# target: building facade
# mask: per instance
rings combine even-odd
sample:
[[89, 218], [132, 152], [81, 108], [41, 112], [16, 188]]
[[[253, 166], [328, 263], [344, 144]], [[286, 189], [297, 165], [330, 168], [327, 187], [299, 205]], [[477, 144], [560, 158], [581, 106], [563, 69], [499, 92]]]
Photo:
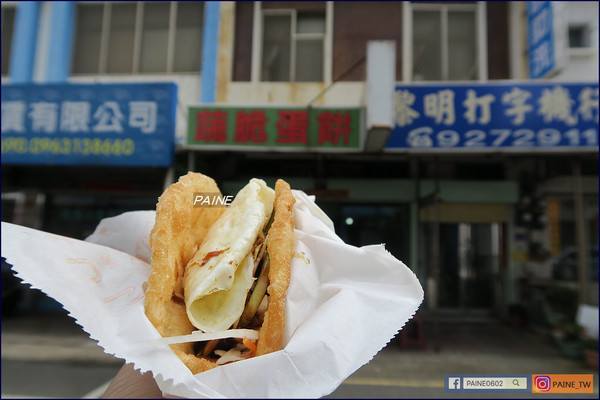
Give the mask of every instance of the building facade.
[[[535, 294], [557, 284], [577, 290], [580, 303], [598, 304], [598, 4], [594, 2], [564, 2], [561, 14], [554, 8], [532, 10], [528, 2], [2, 2], [2, 84], [53, 83], [175, 82], [178, 87], [173, 163], [169, 166], [58, 166], [2, 165], [3, 218], [63, 234], [84, 237], [101, 217], [130, 209], [152, 209], [164, 185], [189, 169], [213, 176], [225, 193], [233, 194], [253, 176], [272, 182], [278, 177], [311, 194], [332, 219], [341, 238], [356, 246], [381, 243], [415, 272], [426, 290], [426, 309], [469, 315], [505, 316], [512, 304], [535, 301]], [[491, 146], [505, 139], [500, 131], [469, 128], [470, 118], [451, 106], [448, 95], [485, 101], [488, 88], [534, 93], [539, 84], [549, 91], [582, 83], [568, 90], [573, 97], [592, 87], [587, 109], [570, 108], [578, 117], [561, 140], [556, 139], [558, 114], [546, 125], [537, 126], [535, 146], [528, 138], [529, 130], [512, 131], [514, 147]], [[528, 29], [538, 14], [553, 11], [567, 31], [562, 64], [542, 78], [531, 80], [532, 49]], [[371, 94], [378, 77], [370, 73], [381, 64], [391, 70], [391, 98]], [[391, 125], [380, 127], [370, 121], [376, 107], [386, 108], [393, 119]], [[371, 42], [392, 43], [388, 58], [368, 57]], [[221, 132], [209, 128], [227, 119], [229, 126]], [[506, 123], [506, 116], [492, 112], [491, 120]], [[416, 130], [417, 116], [431, 119]], [[415, 132], [414, 142], [401, 142]], [[473, 118], [484, 118], [473, 109]]]

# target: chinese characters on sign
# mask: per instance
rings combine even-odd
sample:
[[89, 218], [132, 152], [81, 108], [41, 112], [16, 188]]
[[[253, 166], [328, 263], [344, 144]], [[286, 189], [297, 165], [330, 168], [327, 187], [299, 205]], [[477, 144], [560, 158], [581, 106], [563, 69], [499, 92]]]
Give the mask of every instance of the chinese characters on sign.
[[386, 147], [392, 149], [533, 149], [569, 148], [598, 149], [598, 84], [555, 84], [530, 84], [458, 85], [436, 86], [428, 85], [396, 86], [395, 98], [396, 123]]
[[167, 166], [172, 163], [174, 141], [175, 111], [177, 88], [175, 84], [153, 84], [76, 84], [54, 85], [3, 85], [1, 109], [2, 163], [81, 165], [132, 165]]
[[[28, 108], [25, 101], [19, 100], [13, 101], [2, 101], [2, 117], [1, 128], [3, 133], [24, 133], [26, 118], [31, 120], [31, 132], [41, 132], [52, 134], [59, 132], [79, 133], [88, 132], [108, 132], [123, 133], [124, 115], [121, 111], [119, 103], [112, 101], [107, 101], [100, 104], [92, 115], [90, 102], [76, 101], [48, 102], [31, 102]], [[127, 111], [130, 117], [128, 122], [129, 128], [139, 128], [142, 133], [151, 134], [156, 131], [156, 116], [157, 110], [156, 103], [144, 101], [129, 101], [127, 105]]]
[[190, 107], [188, 117], [188, 137], [187, 144], [191, 146], [222, 146], [234, 148], [247, 147], [276, 149], [281, 148], [306, 149], [342, 149], [346, 150], [359, 149], [360, 143], [361, 118], [359, 108], [315, 108], [311, 109], [301, 108], [253, 108], [212, 106], [214, 107]]
[[529, 73], [529, 77], [534, 79], [546, 77], [562, 69], [566, 62], [567, 40], [567, 31], [564, 6], [561, 2], [543, 1], [528, 1], [527, 6]]

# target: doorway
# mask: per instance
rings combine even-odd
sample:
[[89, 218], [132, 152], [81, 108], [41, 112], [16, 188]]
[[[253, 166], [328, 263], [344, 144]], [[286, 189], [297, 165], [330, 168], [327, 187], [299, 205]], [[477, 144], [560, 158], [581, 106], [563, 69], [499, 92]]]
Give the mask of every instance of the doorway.
[[[479, 315], [491, 315], [500, 309], [503, 290], [502, 284], [505, 261], [505, 224], [497, 222], [475, 223], [459, 222], [461, 223], [440, 223], [436, 231], [435, 223], [422, 223], [422, 259], [427, 271], [428, 276], [438, 280], [435, 289], [437, 293], [437, 307], [442, 311], [474, 316]], [[437, 235], [439, 248], [433, 249]], [[439, 273], [434, 272], [439, 262]], [[439, 260], [435, 259], [439, 253]]]
[[353, 204], [322, 201], [318, 204], [334, 223], [336, 234], [347, 244], [359, 247], [367, 245], [384, 244], [386, 249], [395, 257], [408, 265], [409, 255], [409, 207], [404, 204]]

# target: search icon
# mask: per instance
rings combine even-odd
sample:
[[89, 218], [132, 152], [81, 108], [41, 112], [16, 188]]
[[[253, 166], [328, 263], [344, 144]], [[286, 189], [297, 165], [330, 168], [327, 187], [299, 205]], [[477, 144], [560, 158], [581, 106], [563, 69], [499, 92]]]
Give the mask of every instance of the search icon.
[[519, 386], [519, 381], [517, 379], [513, 379], [512, 384], [515, 386]]

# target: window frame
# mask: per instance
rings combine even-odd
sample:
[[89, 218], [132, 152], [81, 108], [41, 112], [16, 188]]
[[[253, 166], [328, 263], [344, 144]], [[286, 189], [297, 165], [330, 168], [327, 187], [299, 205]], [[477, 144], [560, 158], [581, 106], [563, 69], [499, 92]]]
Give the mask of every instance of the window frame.
[[[1, 6], [3, 10], [11, 8], [13, 12], [13, 19], [12, 23], [13, 30], [10, 34], [10, 47], [7, 55], [8, 59], [7, 61], [8, 63], [5, 73], [1, 74], [2, 79], [10, 77], [10, 67], [11, 59], [13, 51], [12, 46], [12, 42], [14, 39], [14, 31], [16, 20], [17, 5], [18, 1], [2, 1]], [[5, 12], [1, 12], [2, 18], [0, 23], [3, 27], [4, 23]]]
[[290, 82], [293, 82], [295, 77], [295, 66], [296, 44], [294, 39], [294, 35], [296, 27], [296, 23], [297, 13], [295, 9], [271, 9], [269, 10], [263, 10], [261, 14], [261, 28], [262, 26], [260, 45], [260, 63], [261, 69], [259, 72], [259, 80], [262, 82], [274, 82], [272, 81], [262, 81], [263, 56], [264, 30], [265, 22], [264, 22], [267, 16], [290, 16], [290, 63], [289, 70]]
[[[332, 65], [331, 55], [332, 53], [333, 1], [326, 1], [325, 12], [325, 31], [322, 33], [297, 33], [296, 31], [298, 10], [292, 8], [270, 9], [262, 10], [262, 1], [255, 1], [254, 5], [253, 28], [252, 58], [251, 71], [251, 82], [256, 83], [305, 83], [322, 82], [331, 83]], [[265, 16], [275, 16], [278, 15], [287, 15], [291, 16], [290, 39], [290, 79], [287, 81], [264, 81], [261, 76], [263, 55], [263, 39], [264, 20]], [[296, 45], [299, 40], [314, 40], [322, 39], [323, 43], [323, 81], [296, 81]]]
[[439, 11], [441, 20], [440, 39], [441, 47], [440, 52], [442, 72], [440, 81], [448, 81], [449, 60], [447, 35], [448, 23], [448, 11], [474, 11], [476, 31], [477, 36], [475, 42], [476, 58], [478, 65], [478, 75], [476, 79], [466, 82], [479, 81], [487, 81], [488, 77], [487, 50], [487, 31], [486, 8], [485, 1], [477, 1], [472, 4], [454, 3], [425, 3], [403, 2], [403, 41], [402, 45], [403, 57], [402, 73], [403, 81], [408, 82], [413, 82], [413, 11]]
[[[597, 47], [594, 47], [593, 43], [594, 41], [592, 35], [593, 28], [589, 22], [575, 23], [567, 23], [567, 47], [569, 56], [574, 57], [590, 57], [596, 54], [598, 51]], [[571, 47], [570, 40], [568, 37], [570, 33], [569, 32], [571, 28], [581, 29], [583, 34], [584, 46], [580, 47]]]
[[[150, 75], [173, 74], [195, 74], [201, 72], [201, 62], [198, 71], [174, 71], [175, 57], [175, 50], [177, 30], [177, 23], [178, 1], [173, 1], [169, 2], [169, 24], [167, 36], [167, 62], [165, 71], [155, 72], [141, 72], [142, 43], [144, 28], [144, 10], [146, 1], [121, 1], [117, 2], [107, 1], [98, 2], [92, 1], [79, 1], [76, 5], [93, 6], [102, 7], [102, 16], [98, 67], [95, 72], [84, 73], [80, 72], [74, 72], [74, 67], [75, 59], [73, 58], [71, 66], [71, 76], [98, 75], [128, 75], [133, 74]], [[112, 10], [113, 4], [123, 5], [128, 4], [135, 4], [136, 8], [134, 27], [133, 57], [131, 71], [127, 72], [108, 72], [109, 35], [110, 34]], [[205, 22], [203, 19], [201, 29], [203, 30]], [[77, 24], [74, 31], [77, 35]], [[203, 9], [203, 18], [205, 17]]]
[[[592, 48], [591, 31], [591, 27], [589, 23], [567, 23], [568, 37], [568, 48], [571, 50], [577, 50], [588, 49]], [[575, 30], [579, 31], [582, 37], [582, 46], [572, 46], [570, 40], [571, 30]]]

